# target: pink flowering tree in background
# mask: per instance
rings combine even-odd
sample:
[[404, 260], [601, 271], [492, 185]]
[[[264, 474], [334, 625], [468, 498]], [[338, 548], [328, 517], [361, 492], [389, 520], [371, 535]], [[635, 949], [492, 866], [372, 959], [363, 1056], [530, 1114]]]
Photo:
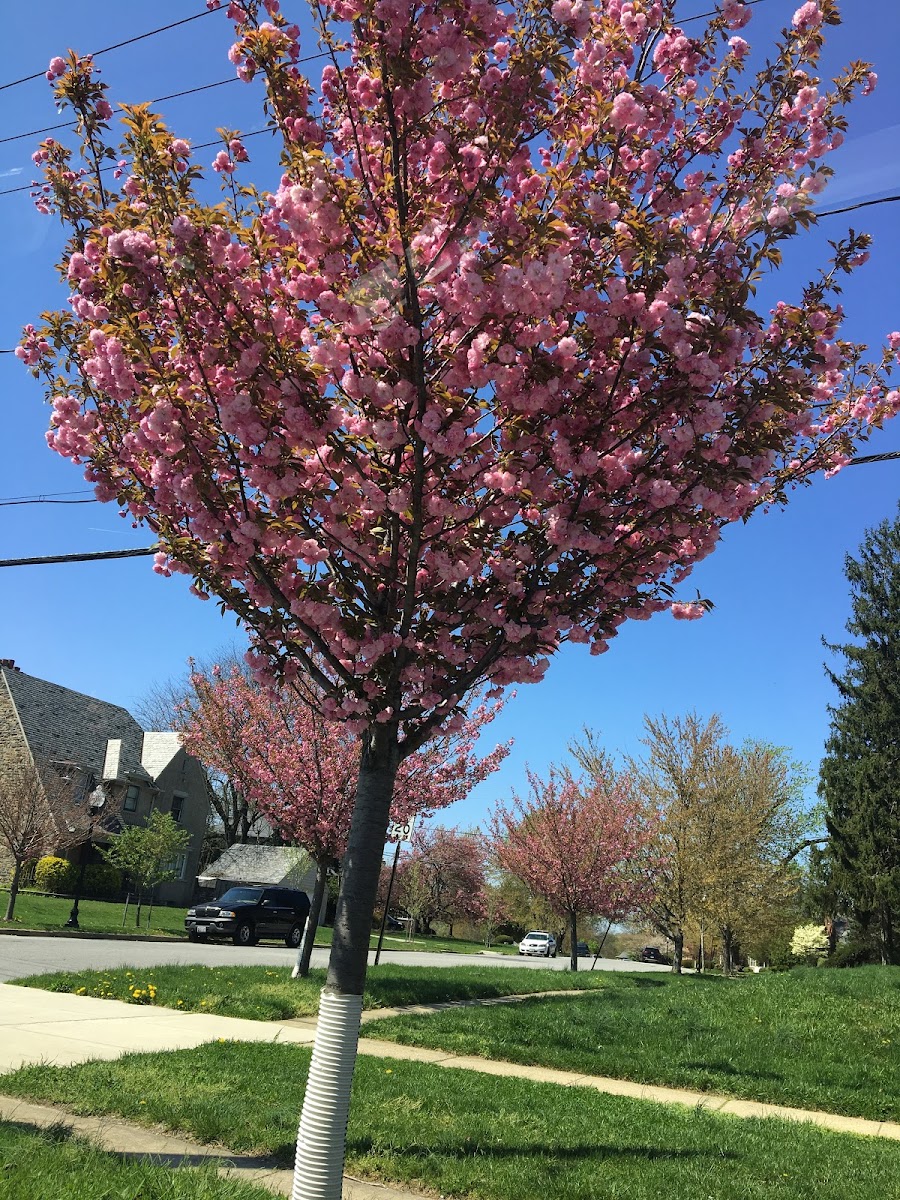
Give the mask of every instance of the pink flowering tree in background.
[[[101, 499], [117, 503], [158, 537], [157, 571], [186, 573], [199, 597], [217, 596], [250, 630], [259, 677], [314, 682], [323, 715], [360, 740], [359, 771], [328, 975], [298, 1145], [297, 1197], [336, 1195], [374, 899], [397, 769], [439, 730], [461, 724], [470, 690], [539, 680], [560, 644], [576, 641], [601, 654], [621, 624], [669, 608], [680, 618], [700, 616], [703, 606], [672, 591], [716, 545], [722, 526], [785, 499], [790, 485], [846, 463], [856, 442], [900, 405], [884, 378], [900, 338], [870, 363], [864, 347], [841, 339], [840, 285], [867, 254], [867, 237], [851, 232], [797, 293], [760, 312], [755, 285], [810, 223], [852, 98], [875, 84], [866, 64], [855, 63], [832, 84], [817, 77], [824, 27], [839, 20], [833, 0], [811, 0], [798, 9], [759, 76], [747, 69], [749, 5], [725, 0], [704, 27], [677, 28], [673, 0], [514, 0], [319, 0], [312, 10], [327, 63], [316, 83], [301, 75], [299, 34], [273, 0], [233, 0], [227, 10], [238, 34], [230, 55], [242, 79], [261, 78], [284, 173], [274, 192], [259, 194], [247, 179], [245, 144], [229, 132], [213, 164], [224, 198], [211, 206], [197, 192], [203, 165], [147, 106], [125, 107], [123, 140], [113, 143], [111, 105], [89, 59], [55, 57], [49, 71], [58, 103], [75, 111], [78, 146], [43, 141], [38, 207], [58, 214], [71, 234], [61, 259], [70, 304], [26, 331], [20, 355], [47, 384], [53, 449], [81, 464]], [[319, 1101], [330, 1078], [341, 1079], [328, 1104]]]
[[433, 921], [448, 923], [450, 937], [455, 922], [465, 920], [476, 922], [482, 920], [486, 913], [485, 880], [487, 845], [485, 837], [477, 831], [464, 832], [439, 826], [419, 825], [414, 832], [410, 850], [401, 856], [396, 877], [396, 893], [398, 901], [420, 929], [430, 933]]
[[[322, 720], [310, 696], [291, 686], [276, 689], [258, 685], [236, 666], [226, 673], [214, 668], [207, 674], [191, 671], [192, 696], [182, 703], [179, 722], [187, 749], [209, 768], [228, 775], [285, 842], [304, 848], [317, 868], [310, 912], [299, 951], [295, 975], [307, 976], [329, 871], [338, 867], [345, 853], [350, 832], [359, 769], [360, 741], [341, 724]], [[478, 758], [474, 748], [485, 725], [495, 718], [503, 704], [479, 705], [458, 730], [440, 732], [398, 766], [390, 817], [402, 825], [415, 815], [427, 816], [466, 797], [472, 788], [497, 769], [510, 750], [509, 742]], [[432, 845], [426, 837], [422, 847]]]
[[553, 767], [545, 780], [528, 771], [530, 794], [525, 800], [515, 796], [510, 807], [498, 803], [491, 820], [492, 850], [497, 864], [520, 880], [566, 922], [570, 937], [570, 969], [578, 969], [578, 919], [585, 917], [600, 917], [618, 922], [648, 900], [647, 852], [656, 831], [640, 797], [634, 795], [629, 778], [608, 772], [604, 777], [583, 781]]

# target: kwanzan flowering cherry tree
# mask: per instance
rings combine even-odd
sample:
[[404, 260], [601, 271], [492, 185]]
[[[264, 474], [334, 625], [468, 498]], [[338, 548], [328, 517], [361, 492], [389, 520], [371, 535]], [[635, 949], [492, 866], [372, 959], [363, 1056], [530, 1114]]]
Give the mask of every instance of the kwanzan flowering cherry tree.
[[[435, 920], [446, 922], [450, 927], [450, 937], [455, 922], [460, 920], [479, 921], [486, 916], [485, 874], [487, 854], [486, 838], [477, 831], [461, 831], [440, 826], [419, 825], [414, 832], [410, 849], [400, 858], [396, 880], [396, 897], [415, 922], [427, 931]], [[416, 929], [410, 928], [410, 936], [414, 935]]]
[[[783, 246], [815, 220], [810, 207], [830, 175], [826, 157], [843, 139], [846, 103], [875, 84], [866, 64], [855, 63], [832, 84], [817, 75], [824, 28], [839, 19], [834, 0], [803, 2], [759, 74], [748, 69], [747, 4], [726, 0], [705, 26], [677, 27], [672, 0], [316, 0], [312, 13], [327, 62], [317, 83], [301, 74], [299, 34], [273, 0], [234, 0], [227, 8], [238, 34], [230, 55], [242, 80], [261, 78], [284, 173], [274, 192], [259, 194], [245, 178], [246, 145], [229, 131], [211, 167], [222, 178], [222, 203], [200, 199], [202, 164], [145, 104], [123, 108], [124, 140], [111, 144], [112, 106], [89, 58], [53, 58], [48, 72], [59, 104], [75, 112], [78, 147], [45, 140], [36, 155], [45, 175], [36, 199], [72, 232], [61, 259], [70, 305], [27, 329], [21, 351], [52, 399], [50, 446], [84, 466], [98, 493], [156, 532], [160, 573], [185, 572], [199, 597], [215, 596], [249, 628], [261, 678], [310, 678], [322, 693], [321, 713], [361, 739], [360, 767], [317, 1047], [301, 1125], [296, 1196], [336, 1195], [371, 915], [397, 768], [438, 730], [460, 722], [470, 689], [539, 680], [560, 644], [577, 641], [602, 654], [621, 623], [670, 608], [677, 617], [699, 617], [703, 606], [672, 591], [715, 546], [723, 525], [785, 498], [789, 485], [845, 463], [856, 441], [900, 406], [883, 373], [900, 339], [868, 366], [864, 347], [842, 340], [838, 293], [844, 274], [866, 258], [867, 238], [851, 233], [805, 287], [764, 312], [754, 305], [757, 278], [779, 267]], [[336, 1072], [342, 1082], [326, 1105], [319, 1084]]]
[[[191, 672], [192, 697], [182, 703], [179, 722], [187, 749], [209, 767], [228, 775], [285, 841], [303, 848], [317, 866], [310, 912], [299, 951], [294, 975], [307, 976], [329, 870], [339, 866], [348, 844], [359, 770], [360, 740], [339, 723], [321, 720], [308, 689], [262, 687], [234, 665], [229, 671]], [[390, 817], [401, 825], [417, 814], [427, 816], [460, 800], [499, 766], [511, 748], [507, 742], [479, 759], [473, 751], [484, 726], [498, 714], [502, 702], [478, 706], [458, 731], [441, 731], [398, 765]]]
[[578, 969], [578, 920], [584, 917], [602, 917], [610, 921], [620, 920], [648, 901], [648, 850], [656, 831], [642, 798], [634, 794], [629, 777], [611, 773], [588, 780], [578, 780], [567, 771], [552, 767], [545, 781], [529, 770], [529, 798], [514, 797], [511, 807], [499, 803], [492, 816], [491, 829], [494, 857], [499, 866], [519, 879], [567, 923], [570, 939], [570, 968]]

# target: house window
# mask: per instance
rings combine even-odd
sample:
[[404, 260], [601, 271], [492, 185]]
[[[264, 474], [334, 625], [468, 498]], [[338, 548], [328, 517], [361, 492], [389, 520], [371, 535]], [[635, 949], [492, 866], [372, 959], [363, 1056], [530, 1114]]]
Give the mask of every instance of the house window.
[[174, 820], [179, 823], [182, 821], [184, 806], [186, 798], [185, 794], [175, 793], [173, 797], [171, 809], [171, 815]]
[[137, 810], [140, 794], [140, 790], [139, 786], [133, 784], [128, 786], [123, 804], [123, 810], [127, 812], [133, 812]]
[[167, 872], [171, 872], [175, 880], [184, 880], [188, 861], [188, 852], [182, 852], [164, 864], [164, 868]]

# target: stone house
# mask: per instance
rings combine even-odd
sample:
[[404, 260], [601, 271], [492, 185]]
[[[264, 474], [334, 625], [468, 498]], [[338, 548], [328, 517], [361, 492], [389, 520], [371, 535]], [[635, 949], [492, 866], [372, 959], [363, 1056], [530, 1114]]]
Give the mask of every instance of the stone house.
[[[191, 834], [189, 849], [172, 865], [177, 877], [157, 887], [157, 902], [187, 906], [194, 888], [209, 811], [206, 776], [199, 761], [185, 752], [176, 732], [145, 732], [126, 709], [23, 673], [9, 658], [0, 662], [0, 753], [12, 758], [22, 755], [53, 768], [74, 784], [77, 795], [87, 798], [99, 785], [110, 798], [109, 815], [101, 818], [93, 839], [97, 841], [129, 824], [142, 824], [153, 809], [168, 812]], [[78, 861], [87, 848], [81, 847], [66, 855]], [[95, 849], [92, 859], [101, 860]]]

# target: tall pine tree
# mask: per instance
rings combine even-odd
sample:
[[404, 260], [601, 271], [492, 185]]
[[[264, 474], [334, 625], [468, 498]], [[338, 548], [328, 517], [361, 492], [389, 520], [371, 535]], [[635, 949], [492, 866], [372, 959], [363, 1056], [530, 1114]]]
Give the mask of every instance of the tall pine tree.
[[827, 647], [845, 659], [842, 672], [828, 672], [839, 693], [838, 703], [830, 709], [832, 724], [821, 769], [820, 793], [825, 803], [835, 883], [845, 898], [861, 933], [877, 946], [882, 962], [900, 963], [900, 518], [868, 531], [856, 560], [848, 554], [844, 569], [851, 588], [852, 616], [845, 627], [855, 642]]

